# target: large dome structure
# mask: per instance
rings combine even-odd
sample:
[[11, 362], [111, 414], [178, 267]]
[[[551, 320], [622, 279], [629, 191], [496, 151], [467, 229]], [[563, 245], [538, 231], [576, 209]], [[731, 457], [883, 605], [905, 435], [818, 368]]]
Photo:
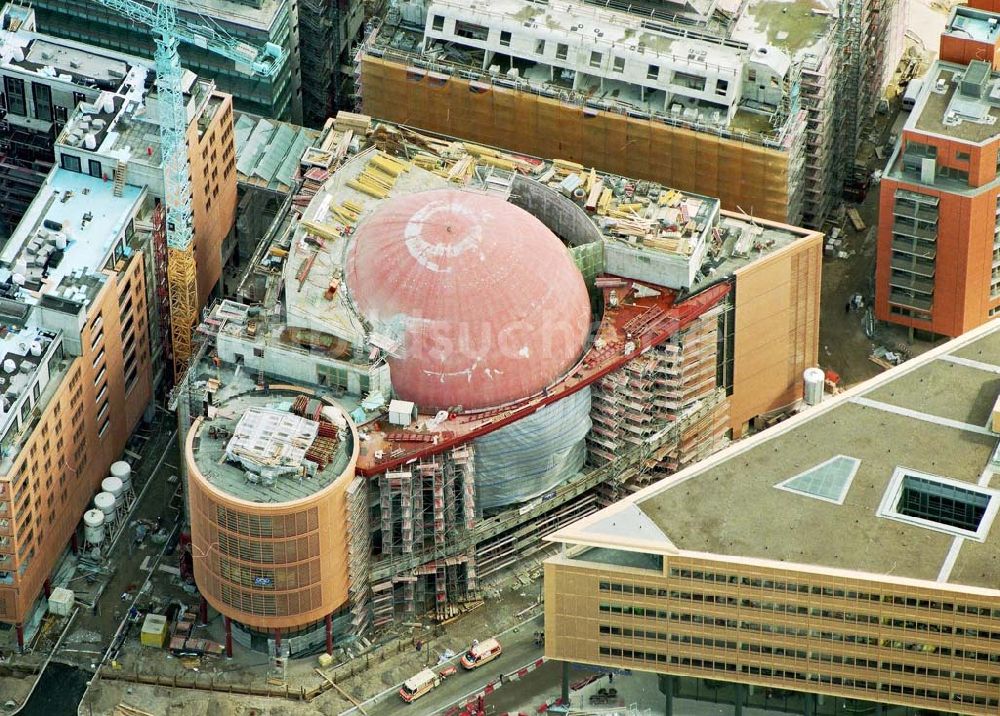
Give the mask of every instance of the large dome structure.
[[535, 394], [562, 376], [577, 360], [584, 349], [590, 322], [590, 304], [583, 278], [560, 240], [537, 218], [499, 197], [445, 188], [388, 199], [358, 226], [349, 249], [345, 278], [353, 301], [374, 332], [397, 342], [389, 357], [393, 387], [401, 398], [413, 401], [423, 410], [460, 406], [469, 411], [499, 405]]

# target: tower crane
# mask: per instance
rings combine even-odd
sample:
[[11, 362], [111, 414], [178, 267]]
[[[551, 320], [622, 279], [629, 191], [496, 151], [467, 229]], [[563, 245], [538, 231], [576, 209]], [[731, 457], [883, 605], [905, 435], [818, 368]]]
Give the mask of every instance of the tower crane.
[[183, 73], [177, 46], [183, 41], [234, 61], [238, 72], [264, 78], [272, 76], [282, 64], [284, 52], [280, 46], [269, 42], [260, 48], [232, 38], [218, 28], [178, 19], [173, 0], [160, 0], [154, 5], [147, 5], [135, 0], [93, 0], [98, 4], [118, 13], [125, 19], [147, 27], [155, 42], [154, 54], [161, 147], [164, 176], [164, 201], [166, 212], [167, 276], [174, 382], [180, 382], [192, 357], [192, 333], [198, 313], [197, 271], [194, 257], [190, 173], [187, 140], [187, 115], [183, 94]]

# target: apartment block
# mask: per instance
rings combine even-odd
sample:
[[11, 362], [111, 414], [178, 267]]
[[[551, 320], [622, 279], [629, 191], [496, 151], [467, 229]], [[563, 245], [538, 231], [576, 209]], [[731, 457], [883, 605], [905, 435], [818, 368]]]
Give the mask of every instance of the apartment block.
[[[877, 98], [859, 91], [859, 51], [847, 52], [855, 20], [844, 7], [785, 7], [776, 18], [765, 2], [750, 2], [737, 13], [716, 12], [713, 3], [693, 4], [674, 13], [654, 7], [606, 6], [574, 1], [543, 3], [515, 0], [484, 4], [458, 0], [411, 0], [391, 10], [381, 27], [369, 34], [358, 54], [356, 89], [366, 112], [403, 123], [539, 156], [557, 155], [608, 171], [669, 184], [696, 193], [720, 197], [723, 207], [782, 222], [821, 227], [853, 162], [858, 135]], [[893, 62], [889, 51], [863, 63], [881, 77], [883, 64]], [[886, 12], [897, 3], [884, 2]]]
[[[285, 50], [284, 61], [272, 78], [259, 78], [243, 74], [229, 61], [195, 45], [183, 44], [180, 50], [184, 66], [200, 76], [212, 79], [222, 91], [232, 95], [239, 109], [261, 115], [300, 123], [302, 119], [302, 77], [300, 68], [298, 3], [288, 0], [208, 0], [195, 8], [182, 5], [177, 8], [178, 19], [198, 25], [211, 24], [236, 39], [259, 47], [271, 42]], [[146, 58], [153, 58], [154, 41], [148, 29], [135, 23], [125, 16], [90, 0], [40, 0], [31, 3], [37, 16], [38, 29], [43, 32], [95, 46]]]
[[359, 0], [303, 0], [298, 7], [302, 84], [303, 123], [312, 127], [321, 127], [326, 119], [342, 108], [350, 109], [353, 104], [352, 90], [353, 72], [344, 70], [350, 67], [354, 47], [360, 39], [366, 18], [366, 9], [377, 5]]
[[[876, 273], [876, 317], [925, 334], [956, 336], [987, 321], [1000, 310], [1000, 131], [994, 125], [1000, 115], [1000, 75], [993, 69], [998, 15], [961, 6], [955, 9], [941, 38], [943, 59], [932, 66], [882, 177]], [[964, 64], [951, 61], [984, 56]]]
[[35, 15], [31, 7], [7, 4], [0, 11], [0, 24], [4, 31], [0, 46], [0, 106], [6, 113], [0, 123], [0, 235], [7, 236], [11, 234], [44, 181], [54, 160], [53, 143], [78, 104], [92, 101], [103, 91], [116, 91], [121, 88], [131, 68], [142, 63], [140, 59], [35, 32]]
[[126, 184], [116, 191], [104, 178], [55, 167], [0, 255], [0, 294], [3, 398], [0, 484], [0, 621], [14, 625], [23, 647], [25, 625], [49, 588], [48, 577], [63, 552], [76, 545], [76, 531], [112, 462], [119, 459], [126, 442], [151, 400], [153, 379], [144, 246], [151, 238], [153, 203], [146, 189]]
[[675, 696], [700, 689], [738, 714], [749, 705], [806, 714], [900, 712], [994, 715], [1000, 706], [1000, 595], [995, 578], [1000, 502], [1000, 435], [983, 425], [998, 425], [996, 372], [1000, 371], [1000, 321], [996, 320], [714, 455], [547, 537], [563, 549], [545, 562], [545, 651], [549, 660], [658, 673], [667, 713], [673, 713]]

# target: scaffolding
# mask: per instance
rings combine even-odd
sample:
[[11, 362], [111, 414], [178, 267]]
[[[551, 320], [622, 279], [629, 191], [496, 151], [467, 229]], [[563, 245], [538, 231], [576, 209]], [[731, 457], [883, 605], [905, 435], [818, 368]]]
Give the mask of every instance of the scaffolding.
[[612, 465], [620, 463], [625, 452], [646, 445], [669, 426], [679, 426], [683, 417], [683, 428], [673, 430], [674, 439], [662, 444], [648, 470], [641, 472], [632, 482], [618, 481], [608, 492], [608, 499], [616, 498], [618, 486], [630, 489], [671, 473], [716, 450], [725, 442], [728, 413], [724, 394], [720, 400], [717, 382], [717, 347], [718, 317], [726, 307], [719, 304], [670, 339], [598, 381], [594, 390], [591, 416], [593, 428], [588, 438], [589, 461], [596, 465]]
[[445, 618], [450, 604], [474, 594], [478, 584], [474, 558], [471, 552], [453, 549], [453, 544], [476, 526], [474, 449], [466, 444], [445, 453], [421, 458], [403, 470], [386, 472], [377, 478], [377, 500], [382, 558], [390, 558], [418, 554], [424, 556], [409, 569], [399, 571], [372, 585], [373, 624], [377, 627], [389, 626], [400, 616], [412, 618], [418, 613], [431, 608], [439, 618]]

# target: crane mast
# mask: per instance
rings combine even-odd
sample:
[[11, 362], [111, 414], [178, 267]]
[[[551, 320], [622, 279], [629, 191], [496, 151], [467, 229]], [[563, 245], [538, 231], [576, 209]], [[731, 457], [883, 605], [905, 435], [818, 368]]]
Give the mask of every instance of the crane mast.
[[192, 334], [198, 315], [197, 269], [193, 247], [194, 237], [189, 158], [187, 138], [188, 122], [183, 90], [183, 72], [179, 52], [179, 42], [187, 42], [233, 60], [238, 70], [261, 77], [271, 76], [281, 64], [284, 54], [281, 48], [269, 42], [260, 49], [230, 37], [217, 28], [179, 20], [175, 7], [170, 0], [160, 0], [153, 8], [135, 0], [93, 0], [99, 4], [149, 28], [155, 42], [154, 56], [164, 183], [165, 224], [167, 248], [167, 280], [169, 295], [169, 313], [174, 383], [179, 383], [187, 370], [192, 356]]

